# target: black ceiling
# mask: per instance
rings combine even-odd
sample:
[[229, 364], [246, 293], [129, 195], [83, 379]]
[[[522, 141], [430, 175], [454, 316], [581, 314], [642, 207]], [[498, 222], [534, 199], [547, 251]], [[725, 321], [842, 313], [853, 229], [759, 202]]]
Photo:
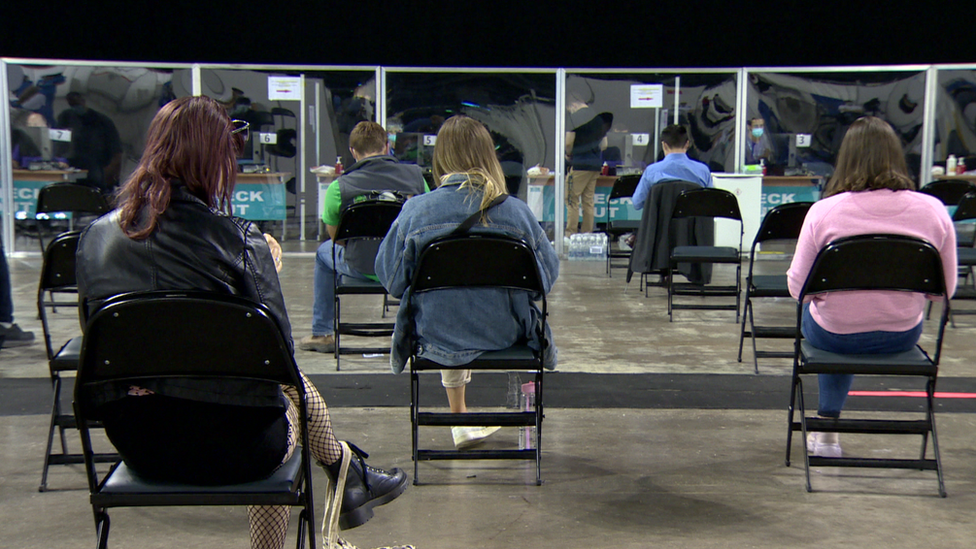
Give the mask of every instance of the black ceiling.
[[749, 2], [688, 1], [574, 2], [444, 2], [413, 0], [394, 2], [308, 2], [243, 0], [219, 3], [173, 0], [161, 3], [44, 2], [25, 8], [23, 3], [7, 2], [0, 9], [0, 56], [145, 61], [422, 66], [593, 67], [705, 67], [976, 63], [976, 21], [969, 10], [936, 9], [925, 3], [896, 0], [885, 2]]

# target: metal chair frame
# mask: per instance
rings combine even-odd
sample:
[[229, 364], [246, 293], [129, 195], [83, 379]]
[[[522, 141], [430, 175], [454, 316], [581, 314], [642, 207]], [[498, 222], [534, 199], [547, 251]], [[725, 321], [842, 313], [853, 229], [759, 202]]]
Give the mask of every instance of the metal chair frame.
[[[543, 284], [534, 253], [525, 242], [508, 236], [480, 233], [469, 233], [459, 236], [450, 235], [431, 241], [421, 252], [411, 285], [412, 294], [441, 290], [494, 287], [531, 292], [541, 300], [542, 325], [538, 327], [537, 338], [541, 350], [537, 351], [522, 343], [503, 350], [486, 352], [470, 363], [452, 368], [484, 370], [527, 371], [533, 375], [536, 386], [536, 399], [533, 411], [452, 413], [438, 412], [421, 412], [420, 372], [444, 369], [448, 367], [415, 355], [410, 358], [412, 451], [414, 463], [414, 485], [419, 483], [419, 461], [425, 460], [515, 459], [535, 461], [536, 484], [541, 486], [542, 422], [544, 417], [543, 394], [543, 351], [550, 343], [546, 337], [547, 303]], [[420, 448], [419, 426], [498, 426], [536, 427], [536, 446], [530, 449], [496, 449], [434, 450]], [[411, 307], [406, 300], [400, 306]]]
[[[683, 191], [676, 200], [671, 220], [692, 217], [725, 218], [739, 222], [739, 243], [737, 248], [725, 246], [677, 246], [670, 253], [670, 275], [668, 279], [668, 310], [669, 322], [673, 320], [674, 309], [697, 310], [734, 310], [736, 314], [735, 321], [739, 322], [739, 307], [741, 296], [741, 261], [744, 227], [736, 196], [730, 192], [722, 189], [708, 188], [702, 188]], [[727, 264], [736, 266], [735, 284], [730, 286], [683, 283], [675, 283], [675, 277], [679, 274], [678, 267], [680, 263]], [[717, 297], [735, 297], [735, 305], [717, 304], [719, 305], [674, 303], [674, 296]]]
[[[310, 547], [316, 547], [310, 454], [307, 429], [301, 429], [300, 447], [287, 462], [265, 479], [234, 485], [201, 485], [149, 479], [132, 470], [123, 462], [116, 463], [101, 479], [96, 471], [89, 430], [89, 420], [100, 419], [99, 410], [90, 396], [106, 383], [138, 383], [146, 379], [178, 379], [184, 383], [201, 378], [235, 379], [255, 383], [294, 386], [299, 396], [299, 420], [306, 425], [307, 413], [304, 384], [290, 348], [277, 322], [267, 308], [242, 298], [205, 292], [156, 292], [132, 293], [111, 298], [92, 314], [85, 332], [75, 392], [75, 411], [81, 431], [87, 475], [99, 549], [107, 548], [110, 525], [108, 509], [116, 507], [279, 505], [300, 507], [297, 548], [304, 548], [306, 529]], [[181, 319], [176, 322], [156, 322], [156, 318]]]
[[754, 371], [758, 374], [758, 358], [793, 358], [793, 351], [770, 351], [757, 349], [757, 339], [792, 339], [794, 335], [794, 326], [756, 326], [754, 318], [753, 299], [771, 298], [790, 298], [786, 275], [754, 275], [754, 269], [757, 258], [757, 249], [764, 243], [779, 240], [794, 240], [798, 238], [806, 214], [812, 204], [811, 202], [796, 202], [780, 205], [768, 211], [762, 222], [751, 247], [749, 267], [745, 283], [745, 292], [741, 330], [739, 339], [738, 362], [742, 362], [744, 341], [747, 337], [751, 340], [754, 359]]
[[[799, 430], [804, 444], [810, 431], [870, 434], [916, 435], [922, 436], [921, 451], [918, 459], [810, 456], [804, 447], [804, 461], [807, 491], [811, 491], [810, 467], [846, 467], [933, 470], [937, 473], [939, 495], [946, 496], [934, 415], [934, 395], [943, 338], [950, 308], [940, 256], [934, 247], [919, 239], [894, 235], [861, 235], [833, 241], [819, 252], [799, 297], [796, 309], [795, 349], [787, 430], [786, 465], [790, 465], [792, 433]], [[924, 293], [943, 302], [943, 306], [934, 352], [930, 354], [917, 345], [913, 350], [901, 353], [866, 355], [847, 355], [828, 352], [815, 348], [802, 338], [801, 331], [804, 297], [847, 290], [880, 290]], [[852, 374], [863, 376], [921, 377], [925, 379], [925, 419], [875, 419], [807, 417], [801, 378], [813, 374]], [[933, 458], [926, 458], [929, 435], [932, 440]]]

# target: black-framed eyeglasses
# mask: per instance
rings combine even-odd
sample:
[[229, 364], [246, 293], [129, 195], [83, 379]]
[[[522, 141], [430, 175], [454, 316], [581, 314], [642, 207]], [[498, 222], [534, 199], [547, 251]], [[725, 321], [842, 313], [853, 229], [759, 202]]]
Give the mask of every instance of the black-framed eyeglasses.
[[249, 139], [249, 129], [250, 123], [244, 120], [234, 119], [231, 121], [232, 129], [230, 133], [238, 139], [242, 149]]

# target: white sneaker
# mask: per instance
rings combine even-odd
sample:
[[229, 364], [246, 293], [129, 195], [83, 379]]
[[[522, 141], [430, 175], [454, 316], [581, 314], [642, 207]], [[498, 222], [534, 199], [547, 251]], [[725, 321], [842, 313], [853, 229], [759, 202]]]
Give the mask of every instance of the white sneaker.
[[814, 456], [832, 458], [838, 458], [842, 457], [842, 450], [839, 442], [831, 443], [825, 443], [821, 441], [821, 432], [812, 432], [807, 435], [806, 445], [808, 453]]
[[476, 427], [452, 427], [452, 434], [455, 446], [459, 450], [473, 446], [482, 442], [489, 436], [500, 429], [500, 427]]

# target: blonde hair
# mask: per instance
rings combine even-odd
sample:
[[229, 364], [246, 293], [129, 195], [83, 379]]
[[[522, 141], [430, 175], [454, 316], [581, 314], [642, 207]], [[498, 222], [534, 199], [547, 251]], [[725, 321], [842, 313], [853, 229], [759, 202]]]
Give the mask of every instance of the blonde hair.
[[[433, 175], [440, 184], [445, 183], [448, 178], [454, 175], [465, 175], [467, 180], [461, 184], [461, 188], [468, 188], [471, 192], [478, 191], [483, 193], [479, 209], [485, 210], [491, 202], [500, 196], [507, 194], [503, 171], [496, 155], [493, 140], [483, 124], [467, 116], [457, 115], [446, 120], [439, 130], [433, 154]], [[488, 215], [484, 213], [481, 219], [482, 224], [488, 224]]]
[[916, 185], [909, 175], [903, 149], [900, 140], [888, 123], [877, 117], [868, 116], [860, 118], [851, 125], [843, 139], [839, 152], [834, 173], [824, 191], [824, 198], [845, 192], [856, 192], [881, 189], [902, 190], [916, 190]]

